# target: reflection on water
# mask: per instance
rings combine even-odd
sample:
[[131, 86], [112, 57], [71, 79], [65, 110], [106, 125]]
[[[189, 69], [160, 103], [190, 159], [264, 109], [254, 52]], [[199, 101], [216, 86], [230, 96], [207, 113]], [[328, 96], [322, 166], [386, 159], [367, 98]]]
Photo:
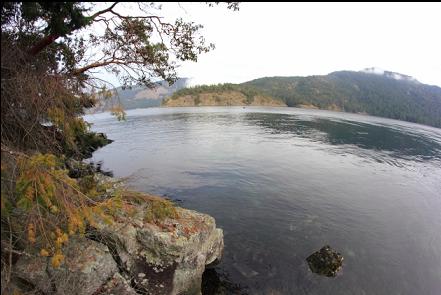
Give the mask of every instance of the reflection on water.
[[227, 274], [221, 273], [217, 270], [213, 268], [210, 268], [205, 270], [203, 274], [202, 281], [202, 294], [230, 294], [243, 295], [248, 294], [248, 288], [235, 283], [231, 281]]
[[441, 138], [431, 138], [426, 134], [403, 128], [399, 129], [392, 128], [387, 125], [378, 125], [342, 120], [333, 120], [318, 118], [310, 120], [306, 120], [287, 114], [275, 114], [247, 113], [244, 118], [252, 123], [267, 129], [276, 134], [284, 133], [306, 138], [334, 145], [353, 145], [359, 148], [352, 150], [355, 152], [366, 149], [384, 153], [392, 157], [409, 160], [423, 161], [424, 160], [441, 160]]
[[[89, 117], [95, 124], [93, 128], [108, 135], [114, 142], [96, 152], [92, 160], [103, 161], [103, 168], [113, 170], [116, 177], [131, 176], [133, 186], [138, 189], [178, 199], [179, 205], [211, 214], [225, 233], [225, 252], [221, 264], [205, 275], [210, 284], [204, 286], [205, 293], [242, 294], [441, 294], [441, 154], [441, 130], [420, 125], [373, 117], [331, 112], [285, 108], [178, 108], [128, 111], [128, 121], [121, 123], [104, 115]], [[309, 271], [305, 258], [328, 243], [345, 257], [343, 271], [334, 279], [319, 277]]]

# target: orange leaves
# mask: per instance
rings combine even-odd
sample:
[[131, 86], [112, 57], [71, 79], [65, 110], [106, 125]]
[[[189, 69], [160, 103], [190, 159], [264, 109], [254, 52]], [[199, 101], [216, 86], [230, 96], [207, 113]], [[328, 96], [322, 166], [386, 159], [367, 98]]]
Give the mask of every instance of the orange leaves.
[[[62, 252], [62, 248], [68, 241], [68, 235], [60, 229], [61, 228], [56, 227], [54, 232], [51, 233], [51, 235], [54, 239], [54, 246], [50, 247], [53, 249], [49, 250], [42, 248], [40, 251], [40, 256], [47, 257], [52, 256], [51, 259], [51, 264], [54, 268], [58, 268], [64, 260], [64, 256]], [[52, 251], [53, 255], [50, 255]]]
[[33, 244], [36, 242], [36, 234], [35, 227], [33, 223], [29, 223], [28, 225], [27, 232], [27, 236], [30, 243]]
[[54, 266], [58, 266], [63, 260], [62, 248], [68, 241], [68, 234], [73, 235], [78, 233], [84, 234], [86, 226], [86, 222], [83, 212], [91, 205], [88, 196], [84, 194], [80, 191], [76, 180], [69, 177], [67, 170], [63, 169], [61, 162], [57, 157], [51, 154], [38, 154], [29, 157], [25, 156], [18, 158], [17, 163], [18, 171], [15, 190], [18, 199], [17, 206], [22, 209], [28, 221], [27, 228], [27, 239], [33, 247], [44, 246], [40, 251], [40, 256], [52, 256], [51, 260]]
[[54, 206], [54, 200], [56, 192], [56, 184], [51, 174], [59, 165], [55, 156], [50, 154], [45, 155], [41, 154], [37, 154], [34, 156], [29, 158], [23, 157], [18, 160], [19, 169], [20, 169], [16, 184], [17, 195], [19, 196], [18, 206], [25, 210], [30, 210], [37, 204], [42, 205], [46, 208], [50, 208]]
[[125, 115], [126, 115], [122, 106], [120, 105], [116, 105], [111, 108], [111, 110], [110, 110], [112, 115], [116, 116], [119, 121], [124, 120], [125, 120]]
[[61, 248], [62, 245], [68, 241], [68, 235], [61, 230], [61, 229], [57, 227], [55, 231], [56, 237], [55, 245], [57, 248]]
[[[24, 240], [28, 242], [26, 250], [50, 258], [52, 266], [59, 267], [65, 259], [63, 251], [71, 236], [85, 234], [87, 226], [97, 227], [99, 221], [109, 224], [113, 224], [118, 216], [136, 214], [135, 205], [147, 202], [151, 204], [149, 208], [152, 222], [158, 223], [166, 218], [173, 218], [177, 215], [176, 210], [171, 202], [159, 198], [128, 192], [114, 185], [111, 181], [103, 184], [97, 182], [92, 174], [81, 186], [77, 180], [70, 178], [60, 159], [51, 154], [36, 154], [32, 156], [21, 155], [16, 158], [15, 178], [9, 194], [4, 198], [2, 189], [2, 211], [9, 206], [14, 206], [19, 217], [15, 217], [13, 223], [16, 228], [17, 235], [23, 235]], [[5, 202], [15, 197], [18, 202]], [[112, 191], [112, 196], [108, 196], [108, 191]]]
[[64, 255], [60, 253], [56, 253], [51, 259], [51, 263], [54, 268], [58, 268], [64, 260]]
[[84, 220], [79, 212], [77, 212], [70, 214], [68, 217], [67, 223], [68, 231], [69, 235], [73, 235], [77, 233], [84, 234], [85, 230], [85, 224]]

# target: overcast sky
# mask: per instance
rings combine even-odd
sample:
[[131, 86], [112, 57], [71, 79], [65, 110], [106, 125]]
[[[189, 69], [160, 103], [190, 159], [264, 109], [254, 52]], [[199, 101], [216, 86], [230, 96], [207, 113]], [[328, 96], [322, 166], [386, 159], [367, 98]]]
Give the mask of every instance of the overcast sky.
[[179, 77], [192, 77], [194, 84], [207, 84], [229, 82], [237, 83], [267, 76], [300, 76], [328, 74], [333, 71], [344, 70], [352, 70], [357, 71], [367, 67], [376, 67], [409, 75], [424, 83], [441, 86], [441, 3], [336, 3], [240, 3], [240, 11], [227, 10], [224, 4], [211, 8], [202, 3], [163, 4], [162, 14], [171, 17], [181, 17], [204, 25], [203, 34], [209, 42], [215, 43], [216, 49], [208, 53], [201, 55], [197, 63], [186, 62], [178, 70]]

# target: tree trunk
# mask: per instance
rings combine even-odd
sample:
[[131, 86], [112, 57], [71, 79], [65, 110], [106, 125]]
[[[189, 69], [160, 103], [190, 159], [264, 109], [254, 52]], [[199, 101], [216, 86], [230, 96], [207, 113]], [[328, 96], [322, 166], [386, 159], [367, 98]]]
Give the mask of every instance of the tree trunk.
[[56, 40], [56, 39], [60, 36], [56, 34], [52, 34], [45, 37], [34, 45], [30, 50], [29, 53], [30, 55], [34, 56], [36, 55], [46, 47], [48, 46]]

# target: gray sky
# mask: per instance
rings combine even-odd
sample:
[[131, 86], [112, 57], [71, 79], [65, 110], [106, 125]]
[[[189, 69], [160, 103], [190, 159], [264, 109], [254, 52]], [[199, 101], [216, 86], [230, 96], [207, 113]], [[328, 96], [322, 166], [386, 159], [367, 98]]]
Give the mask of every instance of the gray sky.
[[367, 67], [376, 67], [412, 76], [424, 83], [441, 86], [441, 3], [309, 3], [241, 3], [240, 10], [235, 12], [226, 9], [224, 5], [212, 8], [202, 3], [163, 4], [162, 14], [171, 18], [181, 17], [204, 25], [203, 34], [209, 42], [215, 43], [216, 49], [208, 53], [201, 55], [197, 63], [186, 62], [178, 70], [179, 77], [192, 77], [192, 84], [207, 84], [229, 82], [237, 83], [267, 76], [296, 76], [321, 75], [340, 70], [352, 70], [357, 71]]

